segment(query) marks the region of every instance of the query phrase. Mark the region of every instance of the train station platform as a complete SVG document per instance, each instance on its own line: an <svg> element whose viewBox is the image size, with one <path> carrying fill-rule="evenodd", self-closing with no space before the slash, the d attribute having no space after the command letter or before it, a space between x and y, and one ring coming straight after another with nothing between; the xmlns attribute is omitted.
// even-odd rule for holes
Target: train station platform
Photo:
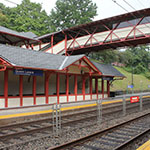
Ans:
<svg viewBox="0 0 150 150"><path fill-rule="evenodd" d="M30 106L26 107L17 107L6 109L7 108L1 109L0 110L0 120L12 118L15 118L29 116L39 115L52 113L52 109L53 105L51 104L47 104L49 105ZM67 103L62 103L61 106L61 111L69 111L79 109L91 107L93 107L97 105L96 102L98 100L89 100L87 101L83 101ZM124 96L126 96L125 97L127 101L131 99L129 98L132 96L140 96L140 93L135 93L137 94L129 94L118 96L111 98L103 99L102 101L102 105L116 103L121 102ZM150 92L145 92L147 93L142 93L143 98L150 97Z"/></svg>
<svg viewBox="0 0 150 150"><path fill-rule="evenodd" d="M150 140L149 140L146 142L141 146L136 150L150 150Z"/></svg>

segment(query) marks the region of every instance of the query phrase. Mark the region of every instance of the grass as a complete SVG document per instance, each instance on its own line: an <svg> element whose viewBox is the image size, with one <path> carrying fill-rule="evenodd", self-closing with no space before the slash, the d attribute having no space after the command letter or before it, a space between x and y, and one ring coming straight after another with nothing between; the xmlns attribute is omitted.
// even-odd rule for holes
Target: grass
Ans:
<svg viewBox="0 0 150 150"><path fill-rule="evenodd" d="M118 67L115 67L116 69L126 76L126 78L122 80L118 80L114 81L110 89L112 91L121 90L125 91L127 90L127 86L130 85L131 85L132 79L132 74L126 71L122 68ZM133 74L133 78L134 88L135 91L140 91L141 89L144 90L149 90L150 92L150 88L148 88L148 85L150 85L150 80L145 77L144 75L140 74L141 75ZM133 89L129 89L128 87L128 91L130 91Z"/></svg>

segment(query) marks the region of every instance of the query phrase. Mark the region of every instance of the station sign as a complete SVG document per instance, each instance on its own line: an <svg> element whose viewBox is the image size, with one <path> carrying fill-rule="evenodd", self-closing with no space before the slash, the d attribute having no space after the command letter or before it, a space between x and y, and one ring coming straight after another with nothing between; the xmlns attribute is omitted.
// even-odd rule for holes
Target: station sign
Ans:
<svg viewBox="0 0 150 150"><path fill-rule="evenodd" d="M35 76L43 76L43 71L41 70L25 69L17 69L13 70L13 73L16 75L22 75Z"/></svg>
<svg viewBox="0 0 150 150"><path fill-rule="evenodd" d="M130 102L133 103L139 102L139 96L134 96L130 97Z"/></svg>
<svg viewBox="0 0 150 150"><path fill-rule="evenodd" d="M128 88L134 88L134 85L128 85Z"/></svg>

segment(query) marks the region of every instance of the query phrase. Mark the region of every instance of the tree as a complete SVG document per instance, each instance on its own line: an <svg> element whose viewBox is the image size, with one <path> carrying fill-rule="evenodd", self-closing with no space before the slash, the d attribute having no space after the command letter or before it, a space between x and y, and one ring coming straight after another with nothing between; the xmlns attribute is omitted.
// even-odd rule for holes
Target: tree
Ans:
<svg viewBox="0 0 150 150"><path fill-rule="evenodd" d="M94 59L98 60L103 63L108 64L109 64L116 61L118 62L118 58L119 60L118 56L118 52L117 51L109 50L104 51L106 50L95 53L90 54L89 57L93 58Z"/></svg>
<svg viewBox="0 0 150 150"><path fill-rule="evenodd" d="M8 18L6 14L4 13L8 12L8 8L6 7L1 3L0 4L0 25L3 26L7 26L8 22Z"/></svg>
<svg viewBox="0 0 150 150"><path fill-rule="evenodd" d="M4 21L6 24L8 22L8 18L0 11L0 25L3 25Z"/></svg>
<svg viewBox="0 0 150 150"><path fill-rule="evenodd" d="M57 0L55 9L52 9L50 16L51 26L52 30L54 31L58 31L63 29L72 27L78 25L90 22L97 14L97 7L95 3L94 3L90 0Z"/></svg>
<svg viewBox="0 0 150 150"><path fill-rule="evenodd" d="M42 7L41 4L37 3L33 3L29 1L31 0L23 0L21 4L16 7L12 8L9 8L9 11L5 13L8 18L9 23L8 23L7 27L13 30L15 30L21 32L26 32L31 31L38 35L41 35L50 32L49 19L49 17L43 9L42 11Z"/></svg>

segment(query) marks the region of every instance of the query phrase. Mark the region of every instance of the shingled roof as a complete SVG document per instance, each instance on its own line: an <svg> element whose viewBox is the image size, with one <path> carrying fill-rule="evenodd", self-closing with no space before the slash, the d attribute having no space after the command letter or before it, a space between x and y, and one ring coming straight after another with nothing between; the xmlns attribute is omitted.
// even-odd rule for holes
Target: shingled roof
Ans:
<svg viewBox="0 0 150 150"><path fill-rule="evenodd" d="M107 76L120 77L126 77L111 65L98 63L93 61L91 61L102 74L103 76Z"/></svg>
<svg viewBox="0 0 150 150"><path fill-rule="evenodd" d="M15 44L19 46L22 45L24 45L24 41L28 41L29 45L30 44L37 42L40 42L33 37L37 37L36 36L34 33L30 32L18 32L7 28L2 26L0 26L0 43L5 44L7 43L11 44Z"/></svg>
<svg viewBox="0 0 150 150"><path fill-rule="evenodd" d="M71 64L85 56L86 55L70 56L64 56L47 53L42 52L38 51L30 50L31 49L26 49L18 47L5 45L4 44L0 44L0 57L9 63L13 66L18 67L32 68L39 69L56 70L61 70L65 68Z"/></svg>

